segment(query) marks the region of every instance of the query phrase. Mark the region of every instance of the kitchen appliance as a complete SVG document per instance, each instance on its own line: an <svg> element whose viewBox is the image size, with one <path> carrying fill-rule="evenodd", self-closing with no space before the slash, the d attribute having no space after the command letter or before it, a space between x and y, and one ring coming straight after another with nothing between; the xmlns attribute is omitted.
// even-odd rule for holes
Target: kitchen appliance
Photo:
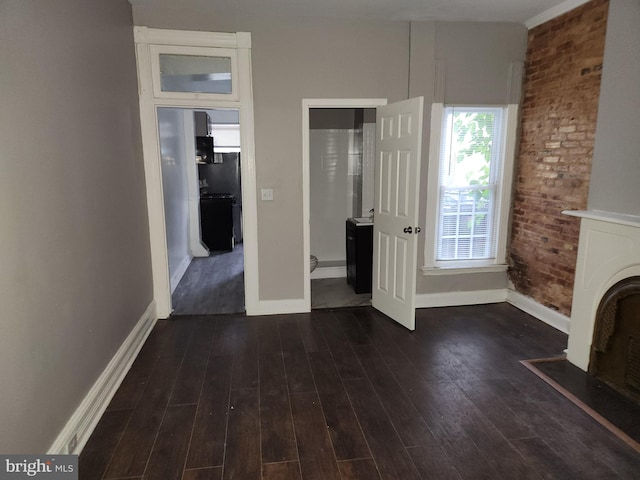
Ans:
<svg viewBox="0 0 640 480"><path fill-rule="evenodd" d="M210 251L222 250L227 251L233 250L234 244L233 208L236 201L235 197L229 194L219 193L203 194L200 198L200 211L202 240Z"/></svg>
<svg viewBox="0 0 640 480"><path fill-rule="evenodd" d="M201 194L220 195L231 195L235 199L232 206L235 243L241 243L243 238L242 229L242 204L241 181L240 153L215 153L222 159L222 163L214 163L198 165L198 172L200 181L206 180L207 187L202 190Z"/></svg>
<svg viewBox="0 0 640 480"><path fill-rule="evenodd" d="M196 136L196 156L199 157L198 163L210 164L214 162L214 148L213 137L203 136Z"/></svg>

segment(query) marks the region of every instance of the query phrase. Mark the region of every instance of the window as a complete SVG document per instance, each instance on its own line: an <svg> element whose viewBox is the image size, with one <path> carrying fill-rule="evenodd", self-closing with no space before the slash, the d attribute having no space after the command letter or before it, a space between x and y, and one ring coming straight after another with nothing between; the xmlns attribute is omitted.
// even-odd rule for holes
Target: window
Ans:
<svg viewBox="0 0 640 480"><path fill-rule="evenodd" d="M230 94L232 90L231 57L200 56L192 55L159 54L161 92L190 92L199 93Z"/></svg>
<svg viewBox="0 0 640 480"><path fill-rule="evenodd" d="M497 173L502 154L500 139L502 109L487 109L446 107L444 113L443 130L441 135L439 181L439 201L437 235L436 261L453 260L471 260L495 258L494 222Z"/></svg>
<svg viewBox="0 0 640 480"><path fill-rule="evenodd" d="M211 127L211 133L214 139L214 150L219 153L240 152L240 124L213 124Z"/></svg>
<svg viewBox="0 0 640 480"><path fill-rule="evenodd" d="M515 105L507 107L483 107L447 106L435 104L432 113L431 155L429 169L429 194L427 212L428 238L424 273L431 269L446 268L469 268L505 264L506 228L515 134Z"/></svg>
<svg viewBox="0 0 640 480"><path fill-rule="evenodd" d="M163 45L149 45L152 76L153 92L154 98L234 101L238 100L238 77L237 73L238 65L237 50L230 48Z"/></svg>

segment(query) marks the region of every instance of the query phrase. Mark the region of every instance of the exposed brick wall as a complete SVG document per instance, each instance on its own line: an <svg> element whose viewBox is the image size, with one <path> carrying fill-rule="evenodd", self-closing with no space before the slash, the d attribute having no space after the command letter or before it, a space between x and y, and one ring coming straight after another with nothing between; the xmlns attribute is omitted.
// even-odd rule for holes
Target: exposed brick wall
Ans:
<svg viewBox="0 0 640 480"><path fill-rule="evenodd" d="M509 257L509 275L517 291L554 310L570 316L580 220L560 214L565 209L586 209L593 151L608 7L608 0L594 0L529 31L519 153L516 162L516 176L513 207L513 218Z"/></svg>

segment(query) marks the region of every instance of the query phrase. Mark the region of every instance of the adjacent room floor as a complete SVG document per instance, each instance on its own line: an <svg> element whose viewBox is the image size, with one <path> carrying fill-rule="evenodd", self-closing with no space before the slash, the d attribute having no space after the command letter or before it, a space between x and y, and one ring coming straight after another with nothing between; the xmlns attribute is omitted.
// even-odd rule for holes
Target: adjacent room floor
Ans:
<svg viewBox="0 0 640 480"><path fill-rule="evenodd" d="M371 294L356 294L351 286L347 283L346 278L329 278L325 279L311 279L311 307L315 309L334 308L360 306L366 306L371 305Z"/></svg>
<svg viewBox="0 0 640 480"><path fill-rule="evenodd" d="M518 360L559 355L566 346L566 336L505 303L492 305L417 310L416 332L409 332L370 307L314 311L309 314L251 317L239 315L180 317L159 321L80 456L80 479L184 479L300 480L537 479L638 479L640 456L520 364Z"/></svg>
<svg viewBox="0 0 640 480"><path fill-rule="evenodd" d="M234 251L226 252L212 252L209 257L200 257L194 258L172 295L173 315L192 315L240 313L244 312L244 275L243 244L236 244Z"/></svg>

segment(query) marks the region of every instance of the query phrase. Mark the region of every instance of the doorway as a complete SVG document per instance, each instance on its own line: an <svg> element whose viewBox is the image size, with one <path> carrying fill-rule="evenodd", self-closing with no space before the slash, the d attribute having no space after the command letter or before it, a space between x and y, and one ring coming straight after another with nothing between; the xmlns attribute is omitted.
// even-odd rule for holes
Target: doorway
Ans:
<svg viewBox="0 0 640 480"><path fill-rule="evenodd" d="M241 152L239 111L235 109L199 109L160 107L156 110L161 164L166 237L173 313L179 315L194 315L236 313L244 313L244 256L242 226L242 202L240 158Z"/></svg>
<svg viewBox="0 0 640 480"><path fill-rule="evenodd" d="M310 143L309 138L310 110L314 108L376 108L376 139L374 169L374 221L363 218L352 218L357 225L361 220L372 224L372 294L371 305L410 330L415 329L415 307L417 264L417 235L420 231L418 206L424 103L424 97L416 97L387 105L386 99L360 100L303 100L303 223L305 275L305 303L311 310L311 291L310 276L312 260L310 249Z"/></svg>
<svg viewBox="0 0 640 480"><path fill-rule="evenodd" d="M251 72L251 36L249 32L221 33L152 29L140 26L134 28L140 95L140 116L149 220L154 305L157 318L166 318L172 313L171 282L169 271L164 201L158 135L159 128L157 114L157 108L170 107L186 109L235 109L239 110L242 148L242 234L243 240L245 308L247 315L259 315L265 310L258 291L258 250L253 103Z"/></svg>
<svg viewBox="0 0 640 480"><path fill-rule="evenodd" d="M348 219L360 219L357 232L361 236L372 235L372 223L367 222L372 213L373 205L373 179L375 152L375 107L387 104L385 99L332 100L320 99L316 100L303 100L303 174L305 229L305 258L310 259L306 262L305 299L310 309L365 305L371 304L371 292L355 285L355 252L346 247Z"/></svg>

